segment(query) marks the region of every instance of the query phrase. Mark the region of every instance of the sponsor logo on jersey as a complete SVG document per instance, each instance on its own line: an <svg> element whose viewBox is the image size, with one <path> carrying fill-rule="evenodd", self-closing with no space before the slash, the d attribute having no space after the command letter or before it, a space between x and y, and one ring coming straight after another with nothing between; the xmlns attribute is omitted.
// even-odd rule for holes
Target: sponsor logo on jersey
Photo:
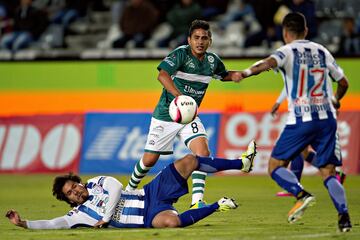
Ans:
<svg viewBox="0 0 360 240"><path fill-rule="evenodd" d="M116 205L114 214L112 216L112 220L118 222L120 222L120 218L125 204L125 199L121 198L117 205Z"/></svg>
<svg viewBox="0 0 360 240"><path fill-rule="evenodd" d="M151 133L150 136L154 138L159 138L159 135L157 134Z"/></svg>
<svg viewBox="0 0 360 240"><path fill-rule="evenodd" d="M321 56L317 53L313 53L313 55L311 52L307 51L302 52L298 51L297 54L297 62L298 64L315 65L319 65L321 60L320 57Z"/></svg>
<svg viewBox="0 0 360 240"><path fill-rule="evenodd" d="M176 57L174 53L173 55L169 56L168 56L164 59L164 63L165 62L171 66L172 67L176 66L175 65L174 59L175 61L176 59Z"/></svg>
<svg viewBox="0 0 360 240"><path fill-rule="evenodd" d="M301 116L306 113L311 113L322 112L331 111L331 108L329 103L325 104L315 105L295 106L294 110L295 116Z"/></svg>
<svg viewBox="0 0 360 240"><path fill-rule="evenodd" d="M67 213L67 216L72 216L72 215L77 213L80 211L76 208L73 209Z"/></svg>
<svg viewBox="0 0 360 240"><path fill-rule="evenodd" d="M184 93L199 95L204 95L205 93L205 91L204 90L200 91L195 89L188 85L185 85L184 88Z"/></svg>
<svg viewBox="0 0 360 240"><path fill-rule="evenodd" d="M305 97L299 97L295 99L294 102L295 105L303 105L320 104L324 104L328 103L328 100L326 98L318 97L311 97L309 98Z"/></svg>
<svg viewBox="0 0 360 240"><path fill-rule="evenodd" d="M187 67L195 69L195 64L194 64L192 59L188 57L187 58L187 62L186 60L185 66L187 66Z"/></svg>
<svg viewBox="0 0 360 240"><path fill-rule="evenodd" d="M152 130L155 132L162 133L164 130L165 129L161 126L157 126Z"/></svg>
<svg viewBox="0 0 360 240"><path fill-rule="evenodd" d="M106 194L101 193L101 194L96 195L92 195L95 197L91 200L90 204L98 208L99 212L103 213L104 215L106 212L106 204L108 203L109 199L108 195Z"/></svg>
<svg viewBox="0 0 360 240"><path fill-rule="evenodd" d="M101 187L102 186L96 185L92 188L92 192L95 194L99 194L103 192L103 188Z"/></svg>
<svg viewBox="0 0 360 240"><path fill-rule="evenodd" d="M294 100L294 110L295 116L301 116L305 113L313 113L318 112L331 111L331 107L329 102L327 98L315 97L309 97L311 98L304 97L300 97Z"/></svg>

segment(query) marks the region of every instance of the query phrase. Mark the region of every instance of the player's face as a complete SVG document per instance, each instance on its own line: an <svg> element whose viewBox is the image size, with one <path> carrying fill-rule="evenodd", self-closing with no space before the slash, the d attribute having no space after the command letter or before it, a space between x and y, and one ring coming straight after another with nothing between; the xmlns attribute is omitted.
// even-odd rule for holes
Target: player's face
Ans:
<svg viewBox="0 0 360 240"><path fill-rule="evenodd" d="M62 189L62 191L68 199L69 201L77 204L81 204L85 202L87 199L89 195L89 194L86 188L80 183L75 182L70 180L68 180L64 185Z"/></svg>
<svg viewBox="0 0 360 240"><path fill-rule="evenodd" d="M193 55L198 58L202 58L211 43L211 39L209 35L208 31L207 31L203 29L195 29L190 37L188 37L188 44L190 45L191 49Z"/></svg>

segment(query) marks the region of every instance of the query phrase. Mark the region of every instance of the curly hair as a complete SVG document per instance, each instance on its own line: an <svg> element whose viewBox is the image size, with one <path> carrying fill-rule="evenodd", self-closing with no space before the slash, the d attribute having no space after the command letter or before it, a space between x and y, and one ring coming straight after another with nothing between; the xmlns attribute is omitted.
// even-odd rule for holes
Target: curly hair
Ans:
<svg viewBox="0 0 360 240"><path fill-rule="evenodd" d="M208 32L208 35L211 39L212 34L211 32L209 23L207 21L201 20L200 20L197 19L192 22L190 27L189 30L188 36L191 37L191 36L194 31L194 30L198 29L202 29Z"/></svg>
<svg viewBox="0 0 360 240"><path fill-rule="evenodd" d="M81 178L77 175L72 174L74 173L69 173L69 174L58 176L54 179L52 191L53 192L53 196L55 196L58 200L67 202L71 207L74 207L78 205L69 201L69 200L62 191L62 189L65 183L70 180L79 183L81 183Z"/></svg>

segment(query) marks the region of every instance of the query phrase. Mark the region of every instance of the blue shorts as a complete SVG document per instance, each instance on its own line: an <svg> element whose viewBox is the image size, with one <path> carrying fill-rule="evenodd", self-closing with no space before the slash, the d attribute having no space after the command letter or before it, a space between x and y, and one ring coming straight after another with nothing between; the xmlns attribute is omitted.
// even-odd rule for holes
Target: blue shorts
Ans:
<svg viewBox="0 0 360 240"><path fill-rule="evenodd" d="M145 204L144 227L152 227L152 221L155 216L160 212L167 210L174 210L176 211L173 205L178 199L180 197L188 193L188 188L187 181L179 174L175 168L173 163L166 167L149 183L144 186L145 194Z"/></svg>
<svg viewBox="0 0 360 240"><path fill-rule="evenodd" d="M342 166L340 147L336 133L337 127L336 119L330 118L331 119L319 120L315 120L308 122L302 122L298 121L296 125L287 125L281 134L272 152L271 156L276 159L281 160L292 160L297 156L310 144L316 152L316 157L312 164L318 168L324 167L328 164L333 164L336 166Z"/></svg>

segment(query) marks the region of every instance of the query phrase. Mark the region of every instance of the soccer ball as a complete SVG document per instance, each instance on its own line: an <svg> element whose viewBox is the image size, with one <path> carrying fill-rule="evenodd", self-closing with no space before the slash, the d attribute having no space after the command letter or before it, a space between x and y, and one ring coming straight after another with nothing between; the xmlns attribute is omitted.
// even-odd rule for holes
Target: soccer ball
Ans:
<svg viewBox="0 0 360 240"><path fill-rule="evenodd" d="M187 124L194 120L197 115L197 104L195 100L192 97L184 95L180 95L172 100L169 107L169 114L172 120L175 122L183 124Z"/></svg>

